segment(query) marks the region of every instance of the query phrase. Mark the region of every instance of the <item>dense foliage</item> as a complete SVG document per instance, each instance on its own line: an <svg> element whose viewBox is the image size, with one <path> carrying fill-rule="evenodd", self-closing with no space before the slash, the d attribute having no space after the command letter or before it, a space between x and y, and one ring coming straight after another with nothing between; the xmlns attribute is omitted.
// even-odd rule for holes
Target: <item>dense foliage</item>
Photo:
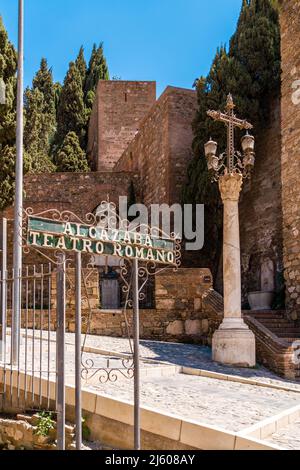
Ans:
<svg viewBox="0 0 300 470"><path fill-rule="evenodd" d="M278 13L275 3L269 0L243 0L242 7L236 31L231 39L228 50L223 46L218 49L209 73L207 77L201 77L195 82L198 98L198 110L193 124L194 138L193 147L194 157L188 169L187 183L184 189L183 200L187 203L205 203L205 247L200 255L204 264L211 267L215 276L221 252L222 234L222 206L217 185L211 183L204 156L204 144L211 136L219 143L219 150L224 151L226 147L226 131L224 125L215 122L207 116L207 109L224 109L228 93L232 93L236 106L237 115L250 120L254 125L254 133L263 128L269 117L269 108L271 98L279 93L280 81L280 33Z"/></svg>
<svg viewBox="0 0 300 470"><path fill-rule="evenodd" d="M13 201L14 193L15 165L15 158L16 152L15 148L16 122L16 82L17 56L13 45L9 42L7 34L0 15L0 84L3 97L3 101L0 105L0 198L0 209L2 209ZM31 168L30 157L25 152L24 159L24 168L25 172Z"/></svg>
<svg viewBox="0 0 300 470"><path fill-rule="evenodd" d="M82 149L80 145L79 139L76 133L71 130L65 137L61 146L57 154L56 159L57 170L61 172L85 172L89 170L88 164L87 162L85 153Z"/></svg>

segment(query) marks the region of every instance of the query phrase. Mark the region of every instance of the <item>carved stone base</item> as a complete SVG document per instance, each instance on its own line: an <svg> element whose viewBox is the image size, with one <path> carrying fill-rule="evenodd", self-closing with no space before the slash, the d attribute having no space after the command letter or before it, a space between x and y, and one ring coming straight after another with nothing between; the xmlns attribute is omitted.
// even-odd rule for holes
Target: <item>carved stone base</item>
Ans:
<svg viewBox="0 0 300 470"><path fill-rule="evenodd" d="M213 358L214 361L227 365L239 367L254 367L256 364L255 341L255 336L248 328L241 318L239 320L241 328L228 328L229 322L222 324L218 330L214 333L212 342Z"/></svg>

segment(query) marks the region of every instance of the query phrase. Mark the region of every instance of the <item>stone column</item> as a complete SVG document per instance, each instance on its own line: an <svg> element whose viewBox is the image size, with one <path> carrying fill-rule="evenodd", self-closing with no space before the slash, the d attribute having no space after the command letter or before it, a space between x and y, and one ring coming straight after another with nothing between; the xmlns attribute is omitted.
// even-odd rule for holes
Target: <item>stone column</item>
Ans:
<svg viewBox="0 0 300 470"><path fill-rule="evenodd" d="M219 329L215 332L212 343L213 351L213 360L224 364L243 367L252 367L256 365L255 350L255 336L249 329L242 318L241 305L241 271L240 248L239 223L239 212L238 205L240 193L242 186L242 176L238 174L229 174L221 177L219 183L219 187L224 206L224 229L223 252L223 271L224 293L224 319Z"/></svg>

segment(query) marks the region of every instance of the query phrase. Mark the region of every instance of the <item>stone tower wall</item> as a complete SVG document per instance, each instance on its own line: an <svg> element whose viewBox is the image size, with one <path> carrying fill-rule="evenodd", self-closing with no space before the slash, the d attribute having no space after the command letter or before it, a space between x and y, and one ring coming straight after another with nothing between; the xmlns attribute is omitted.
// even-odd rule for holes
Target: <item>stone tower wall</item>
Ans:
<svg viewBox="0 0 300 470"><path fill-rule="evenodd" d="M101 171L112 169L130 143L134 138L139 129L140 123L156 100L156 82L150 82L108 81L100 81L97 90L97 94L89 126L88 155L94 170Z"/></svg>

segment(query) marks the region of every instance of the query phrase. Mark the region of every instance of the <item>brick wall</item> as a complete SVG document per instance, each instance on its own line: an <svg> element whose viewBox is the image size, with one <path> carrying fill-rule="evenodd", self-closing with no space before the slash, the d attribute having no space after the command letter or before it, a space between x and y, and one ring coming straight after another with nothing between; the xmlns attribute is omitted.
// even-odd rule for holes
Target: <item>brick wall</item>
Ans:
<svg viewBox="0 0 300 470"><path fill-rule="evenodd" d="M281 167L280 102L277 98L271 105L270 121L257 138L256 147L256 164L250 180L245 183L242 193L240 205L240 224L242 267L242 287L243 301L247 303L247 292L261 291L261 266L265 259L272 260L274 267L274 281L278 291L280 287L280 273L282 273L282 218L281 195Z"/></svg>
<svg viewBox="0 0 300 470"><path fill-rule="evenodd" d="M139 172L141 184L141 193L143 201L146 205L153 203L160 204L164 203L171 204L181 201L182 184L185 177L188 164L192 156L191 148L193 137L191 125L196 111L196 91L168 87L155 104L140 125L140 131L125 151L115 167L116 171L130 171Z"/></svg>
<svg viewBox="0 0 300 470"><path fill-rule="evenodd" d="M140 121L147 113L150 108L156 100L156 82L106 81L100 81L97 90L97 94L90 122L89 131L89 135L88 154L94 169L98 170L111 169L121 156L138 131Z"/></svg>
<svg viewBox="0 0 300 470"><path fill-rule="evenodd" d="M287 288L287 305L290 315L294 318L300 318L300 90L300 7L300 0L283 0L281 8L282 79L282 100L281 107L282 121L281 125L282 131L282 191L283 225L284 263Z"/></svg>

